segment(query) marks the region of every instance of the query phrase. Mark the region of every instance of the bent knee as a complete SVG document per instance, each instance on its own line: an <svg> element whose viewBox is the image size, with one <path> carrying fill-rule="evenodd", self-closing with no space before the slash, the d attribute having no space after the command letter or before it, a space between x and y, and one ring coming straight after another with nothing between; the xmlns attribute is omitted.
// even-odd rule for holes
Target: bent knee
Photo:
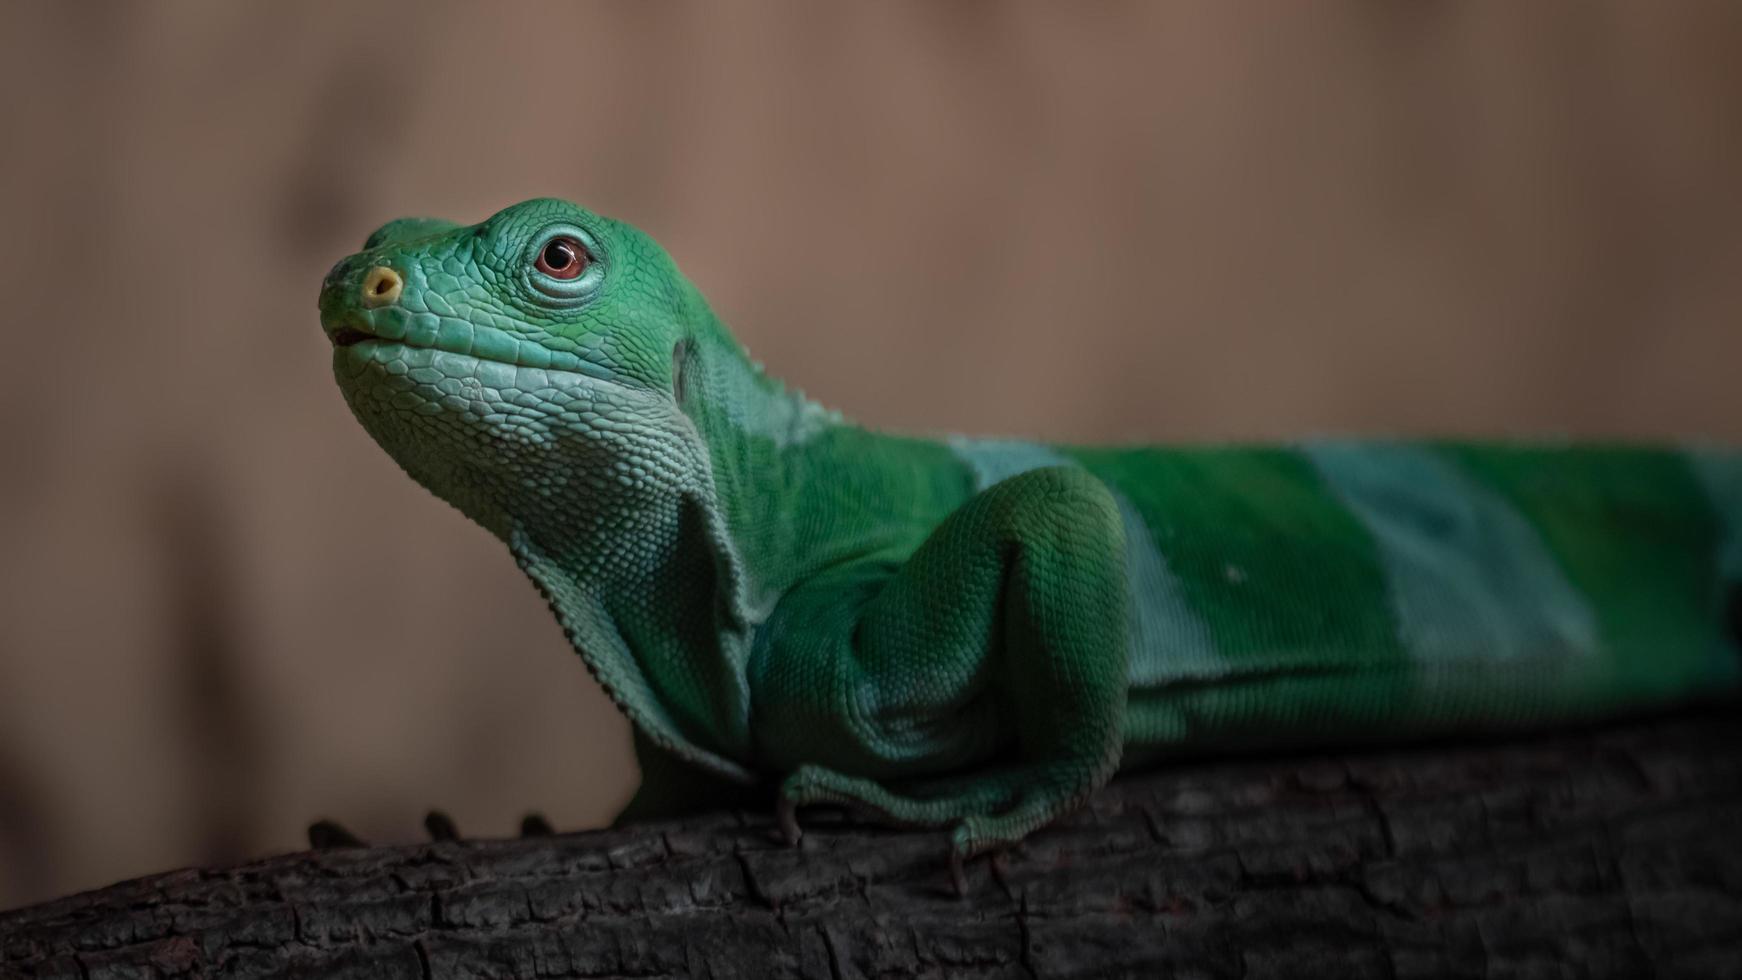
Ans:
<svg viewBox="0 0 1742 980"><path fill-rule="evenodd" d="M1064 526L1080 533L1122 539L1123 527L1118 505L1111 491L1099 478L1079 467L1061 465L1032 470L1008 478L982 491L984 502L990 514L1006 531L1024 532L1047 526Z"/></svg>

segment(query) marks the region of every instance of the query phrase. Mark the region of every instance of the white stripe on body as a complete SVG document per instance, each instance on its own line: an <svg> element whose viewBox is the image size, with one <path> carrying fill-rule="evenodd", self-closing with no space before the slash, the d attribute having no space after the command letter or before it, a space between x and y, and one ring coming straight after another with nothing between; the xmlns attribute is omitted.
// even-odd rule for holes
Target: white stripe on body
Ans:
<svg viewBox="0 0 1742 980"><path fill-rule="evenodd" d="M1442 667L1447 661L1517 661L1527 657L1547 663L1583 659L1597 652L1601 641L1597 620L1586 599L1567 579L1535 528L1501 496L1462 473L1454 464L1425 447L1328 441L1299 446L1336 496L1372 535L1389 585L1400 640L1413 660Z"/></svg>

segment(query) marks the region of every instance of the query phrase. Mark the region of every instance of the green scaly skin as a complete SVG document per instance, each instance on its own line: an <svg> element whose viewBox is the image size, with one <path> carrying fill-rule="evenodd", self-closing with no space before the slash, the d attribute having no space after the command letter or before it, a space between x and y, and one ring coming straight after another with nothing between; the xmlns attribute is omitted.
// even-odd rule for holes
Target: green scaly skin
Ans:
<svg viewBox="0 0 1742 980"><path fill-rule="evenodd" d="M1121 766L1212 749L1394 737L1592 718L1731 691L1738 684L1737 584L1742 581L1742 456L1727 451L1615 446L1321 441L1274 447L1072 448L1003 440L910 438L866 430L782 387L750 360L663 250L635 228L558 200L529 200L472 227L425 219L390 222L329 273L319 301L340 388L364 428L415 479L501 539L547 599L578 653L634 725L645 781L624 817L652 816L745 798L750 788L776 781L783 815L806 803L847 803L898 824L951 827L955 861L1023 837L1079 805ZM539 271L534 260L559 235L582 243L587 271L567 282Z"/></svg>

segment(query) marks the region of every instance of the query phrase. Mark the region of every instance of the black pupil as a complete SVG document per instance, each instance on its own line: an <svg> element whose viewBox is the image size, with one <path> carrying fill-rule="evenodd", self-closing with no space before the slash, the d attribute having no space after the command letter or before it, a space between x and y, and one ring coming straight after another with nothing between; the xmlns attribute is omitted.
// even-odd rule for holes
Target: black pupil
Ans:
<svg viewBox="0 0 1742 980"><path fill-rule="evenodd" d="M559 240L548 243L544 251L543 256L546 265L554 271L565 271L575 262L575 253L573 248L566 242Z"/></svg>

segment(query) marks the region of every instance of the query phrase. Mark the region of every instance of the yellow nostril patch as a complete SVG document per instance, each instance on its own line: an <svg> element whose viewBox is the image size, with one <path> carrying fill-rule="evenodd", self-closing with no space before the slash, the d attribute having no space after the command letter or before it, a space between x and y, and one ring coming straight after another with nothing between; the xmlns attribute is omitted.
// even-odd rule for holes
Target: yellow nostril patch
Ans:
<svg viewBox="0 0 1742 980"><path fill-rule="evenodd" d="M391 268L384 266L377 266L370 269L364 277L361 288L361 302L366 307L375 307L393 303L399 298L403 285L400 275Z"/></svg>

